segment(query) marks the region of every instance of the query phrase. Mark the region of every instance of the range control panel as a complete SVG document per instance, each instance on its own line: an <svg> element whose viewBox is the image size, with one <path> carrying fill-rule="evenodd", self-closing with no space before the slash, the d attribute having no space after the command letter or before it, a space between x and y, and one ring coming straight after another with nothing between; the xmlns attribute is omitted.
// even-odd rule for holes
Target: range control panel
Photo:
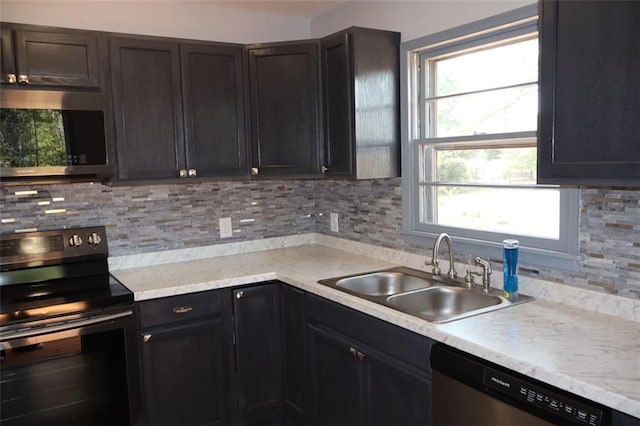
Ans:
<svg viewBox="0 0 640 426"><path fill-rule="evenodd" d="M95 227L71 228L66 229L9 234L0 235L0 257L3 271L33 266L64 263L68 259L75 259L85 256L100 256L106 258L108 253L105 229L102 225Z"/></svg>
<svg viewBox="0 0 640 426"><path fill-rule="evenodd" d="M553 413L575 424L582 424L590 426L600 426L603 418L603 412L573 399L536 386L490 368L486 367L484 373L483 384L492 389L508 396L521 402Z"/></svg>

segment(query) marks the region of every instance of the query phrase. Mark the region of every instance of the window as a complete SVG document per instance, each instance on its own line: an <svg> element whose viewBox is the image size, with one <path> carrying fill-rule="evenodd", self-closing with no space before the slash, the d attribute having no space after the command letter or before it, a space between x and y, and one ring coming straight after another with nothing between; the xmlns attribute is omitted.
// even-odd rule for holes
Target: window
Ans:
<svg viewBox="0 0 640 426"><path fill-rule="evenodd" d="M523 263L534 266L550 266L573 270L577 257L578 190L536 185L537 154L538 66L537 9L528 7L404 44L406 51L405 73L407 77L406 122L403 131L403 225L406 236L422 241L445 231L457 239L456 249L500 259L502 239L515 238L520 240Z"/></svg>

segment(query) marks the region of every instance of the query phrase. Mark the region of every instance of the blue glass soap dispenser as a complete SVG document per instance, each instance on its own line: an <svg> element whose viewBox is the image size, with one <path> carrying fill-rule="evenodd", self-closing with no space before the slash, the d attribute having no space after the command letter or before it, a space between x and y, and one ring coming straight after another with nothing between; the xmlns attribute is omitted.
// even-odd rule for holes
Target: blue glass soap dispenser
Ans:
<svg viewBox="0 0 640 426"><path fill-rule="evenodd" d="M504 295L508 300L515 301L518 296L518 265L519 241L514 239L507 239L503 241L504 263L504 283L503 285Z"/></svg>

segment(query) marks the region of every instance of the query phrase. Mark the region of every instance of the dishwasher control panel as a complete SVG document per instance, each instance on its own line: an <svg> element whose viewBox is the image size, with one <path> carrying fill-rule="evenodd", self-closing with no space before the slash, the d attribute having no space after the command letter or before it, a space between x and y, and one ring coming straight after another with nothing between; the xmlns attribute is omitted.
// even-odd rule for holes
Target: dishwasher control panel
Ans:
<svg viewBox="0 0 640 426"><path fill-rule="evenodd" d="M600 426L602 421L603 415L602 411L586 405L578 401L542 388L491 368L485 367L484 371L483 384L489 388L526 404L545 410L565 418L575 423L591 426Z"/></svg>

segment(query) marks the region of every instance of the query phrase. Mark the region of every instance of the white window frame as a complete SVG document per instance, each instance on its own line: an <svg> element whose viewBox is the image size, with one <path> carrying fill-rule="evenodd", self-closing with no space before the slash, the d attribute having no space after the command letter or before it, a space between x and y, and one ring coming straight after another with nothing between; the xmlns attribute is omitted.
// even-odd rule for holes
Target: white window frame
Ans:
<svg viewBox="0 0 640 426"><path fill-rule="evenodd" d="M425 112L418 106L424 101L424 83L418 70L421 52L428 51L436 56L438 51L446 52L470 48L492 42L515 37L537 31L538 5L534 4L479 21L404 43L401 47L401 121L402 151L403 237L408 243L430 246L439 233L447 232L455 241L455 251L459 259L462 253L502 260L502 239L517 238L520 242L520 264L531 269L548 268L575 271L579 268L578 242L579 228L579 191L575 188L544 187L560 188L560 235L558 240L554 240L494 232L488 232L435 224L420 223L419 215L420 209L419 202L420 148L429 141L422 139L419 116ZM537 132L520 132L501 135L507 138L531 139L537 137ZM438 142L458 143L460 137L433 139Z"/></svg>

